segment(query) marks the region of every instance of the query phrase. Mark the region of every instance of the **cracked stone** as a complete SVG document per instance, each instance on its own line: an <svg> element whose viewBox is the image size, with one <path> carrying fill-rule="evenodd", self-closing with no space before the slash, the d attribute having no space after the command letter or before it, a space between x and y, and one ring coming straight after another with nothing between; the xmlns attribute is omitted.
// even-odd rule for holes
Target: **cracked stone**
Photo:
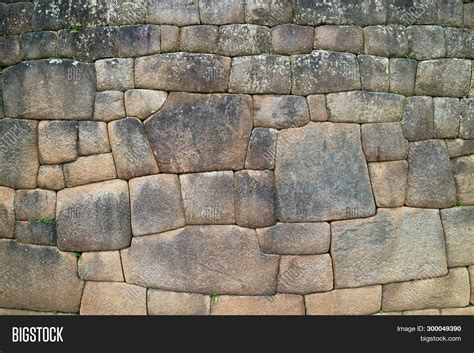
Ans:
<svg viewBox="0 0 474 353"><path fill-rule="evenodd" d="M142 120L144 120L148 118L155 113L162 107L166 100L168 95L167 92L150 90L142 89L133 89L125 92L125 107L127 116L136 117Z"/></svg>

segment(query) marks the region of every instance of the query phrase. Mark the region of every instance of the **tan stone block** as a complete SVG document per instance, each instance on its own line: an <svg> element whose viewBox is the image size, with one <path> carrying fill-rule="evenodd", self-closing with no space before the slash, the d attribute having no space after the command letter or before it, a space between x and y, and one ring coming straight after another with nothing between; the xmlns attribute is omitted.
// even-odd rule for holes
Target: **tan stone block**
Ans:
<svg viewBox="0 0 474 353"><path fill-rule="evenodd" d="M326 106L326 100L325 95L320 94L322 95L311 95L307 97L307 100L310 112L310 117L312 121L325 121L329 118L328 117Z"/></svg>
<svg viewBox="0 0 474 353"><path fill-rule="evenodd" d="M64 164L64 174L67 187L73 187L108 180L115 179L117 176L113 157L111 153L103 154L80 157L74 162Z"/></svg>
<svg viewBox="0 0 474 353"><path fill-rule="evenodd" d="M84 280L119 282L123 282L124 279L119 251L107 251L105 252L84 252L79 259L78 264L78 275Z"/></svg>
<svg viewBox="0 0 474 353"><path fill-rule="evenodd" d="M441 309L441 315L449 315L454 316L465 315L474 316L474 306L468 306L470 307L460 308L451 308Z"/></svg>
<svg viewBox="0 0 474 353"><path fill-rule="evenodd" d="M48 190L35 189L33 190L17 190L15 196L15 212L17 221L26 221L50 217L55 217L56 203L56 192Z"/></svg>
<svg viewBox="0 0 474 353"><path fill-rule="evenodd" d="M15 221L14 200L15 194L15 190L6 187L0 186L0 238L13 238L14 232Z"/></svg>
<svg viewBox="0 0 474 353"><path fill-rule="evenodd" d="M282 294L277 294L273 296L221 296L215 301L211 302L211 315L304 315L305 313L303 297L298 295Z"/></svg>
<svg viewBox="0 0 474 353"><path fill-rule="evenodd" d="M187 293L173 292L150 289L148 291L148 315L208 315L210 310L210 298L209 296L193 293Z"/></svg>
<svg viewBox="0 0 474 353"><path fill-rule="evenodd" d="M142 120L146 119L159 110L163 105L168 95L167 92L143 89L133 89L125 92L125 105L127 116L136 117Z"/></svg>
<svg viewBox="0 0 474 353"><path fill-rule="evenodd" d="M422 309L420 310L414 310L404 311L403 310L402 315L408 316L406 315L420 315L424 316L431 315L440 315L440 310L438 309Z"/></svg>
<svg viewBox="0 0 474 353"><path fill-rule="evenodd" d="M393 162L369 163L369 171L371 182L375 197L376 203L378 207L399 207L404 205L406 192L407 183L408 163L405 161L391 161Z"/></svg>
<svg viewBox="0 0 474 353"><path fill-rule="evenodd" d="M44 165L40 166L38 174L38 184L39 188L47 189L52 190L60 190L65 188L65 182L63 170L63 165Z"/></svg>

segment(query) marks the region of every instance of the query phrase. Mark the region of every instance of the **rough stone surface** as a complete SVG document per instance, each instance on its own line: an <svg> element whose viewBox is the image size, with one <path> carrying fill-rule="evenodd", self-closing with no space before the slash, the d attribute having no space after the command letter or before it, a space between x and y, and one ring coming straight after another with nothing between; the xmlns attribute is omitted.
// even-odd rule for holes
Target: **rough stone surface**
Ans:
<svg viewBox="0 0 474 353"><path fill-rule="evenodd" d="M150 55L160 53L160 27L153 25L133 25L129 26L121 26L119 32L119 52L121 57L134 57Z"/></svg>
<svg viewBox="0 0 474 353"><path fill-rule="evenodd" d="M461 204L470 205L474 205L474 183L472 182L474 175L474 155L470 154L472 155L459 157L453 160L452 167L454 174L457 192L457 196L458 200Z"/></svg>
<svg viewBox="0 0 474 353"><path fill-rule="evenodd" d="M408 142L403 136L401 124L396 122L391 123L373 123L363 124L361 128L363 148L367 161L381 161L406 159L408 154Z"/></svg>
<svg viewBox="0 0 474 353"><path fill-rule="evenodd" d="M17 190L15 194L15 212L16 220L27 221L32 220L36 220L49 217L54 217L56 208L56 192L48 190L35 189L33 190Z"/></svg>
<svg viewBox="0 0 474 353"><path fill-rule="evenodd" d="M454 139L449 139L445 140L448 151L451 158L457 157L465 155L474 154L474 141L472 140Z"/></svg>
<svg viewBox="0 0 474 353"><path fill-rule="evenodd" d="M205 25L201 25L197 26L191 26L183 27L180 31L180 47L181 51L189 52L206 53L212 53L216 50L217 46L217 42L219 34L219 30L217 26Z"/></svg>
<svg viewBox="0 0 474 353"><path fill-rule="evenodd" d="M182 227L185 225L184 213L179 182L178 177L173 175L155 175L132 179L129 183L132 218L131 216L133 236L137 236L157 233Z"/></svg>
<svg viewBox="0 0 474 353"><path fill-rule="evenodd" d="M448 267L465 266L474 264L474 207L457 207L455 208L441 210L441 217L445 234L448 263Z"/></svg>
<svg viewBox="0 0 474 353"><path fill-rule="evenodd" d="M172 53L170 54L161 54L138 58L135 61L135 83L137 88L153 89L167 91L180 91L210 93L211 92L224 92L227 88L231 63L231 58L208 54L178 53Z"/></svg>
<svg viewBox="0 0 474 353"><path fill-rule="evenodd" d="M296 55L291 57L292 73L292 94L305 95L319 93L325 93L361 89L359 68L356 56L354 54L315 50L310 54L304 55Z"/></svg>
<svg viewBox="0 0 474 353"><path fill-rule="evenodd" d="M149 289L147 297L148 315L208 315L210 311L210 297L204 295L193 293L184 293L164 291Z"/></svg>
<svg viewBox="0 0 474 353"><path fill-rule="evenodd" d="M362 90L370 91L374 91L389 92L389 59L387 58L380 57L368 55L359 55L358 57L360 74L361 78L361 86Z"/></svg>
<svg viewBox="0 0 474 353"><path fill-rule="evenodd" d="M57 222L58 248L62 250L79 252L86 251L101 251L122 249L129 246L131 237L129 196L127 182L120 180L116 180L65 189L58 192L57 210L56 214Z"/></svg>
<svg viewBox="0 0 474 353"><path fill-rule="evenodd" d="M297 54L310 53L313 48L314 28L307 26L302 26L291 24L287 24L283 25L279 25L272 28L272 52L278 54Z"/></svg>
<svg viewBox="0 0 474 353"><path fill-rule="evenodd" d="M87 252L82 254L78 262L78 274L83 280L94 281L124 282L121 262L120 255L118 251L110 251L106 252Z"/></svg>
<svg viewBox="0 0 474 353"><path fill-rule="evenodd" d="M135 177L151 174L155 174L159 172L158 166L143 125L137 118L127 118L122 120L111 122L108 126L109 136L118 176L122 179L129 179Z"/></svg>
<svg viewBox="0 0 474 353"><path fill-rule="evenodd" d="M269 128L254 128L249 141L245 164L245 168L257 170L262 169L274 169L277 135L277 130Z"/></svg>
<svg viewBox="0 0 474 353"><path fill-rule="evenodd" d="M219 32L219 38L217 51L220 55L233 56L253 55L267 53L270 51L271 37L271 31L267 27L250 24L235 24L220 27Z"/></svg>
<svg viewBox="0 0 474 353"><path fill-rule="evenodd" d="M390 92L408 96L414 95L415 84L415 80L417 67L417 61L412 59L392 58L389 63L390 87Z"/></svg>
<svg viewBox="0 0 474 353"><path fill-rule="evenodd" d="M412 143L410 143L408 161L409 165L406 204L413 207L442 208L451 207L456 201L456 189L447 149L443 141L437 140L428 140Z"/></svg>
<svg viewBox="0 0 474 353"><path fill-rule="evenodd" d="M117 177L114 161L114 159L111 153L105 153L107 154L102 154L80 157L73 162L64 164L63 168L66 186L71 187L109 180L114 179Z"/></svg>
<svg viewBox="0 0 474 353"><path fill-rule="evenodd" d="M330 228L328 223L278 223L274 226L265 228L257 229L258 238L261 250L265 253L287 255L308 255L325 253L329 251L330 241Z"/></svg>
<svg viewBox="0 0 474 353"><path fill-rule="evenodd" d="M378 285L365 287L346 289L339 289L324 293L313 294L305 296L306 309L308 315L368 315L373 314L379 311L381 307L382 293L382 286Z"/></svg>
<svg viewBox="0 0 474 353"><path fill-rule="evenodd" d="M312 121L325 121L329 118L328 117L326 106L326 99L325 95L321 94L319 95L311 95L307 97L307 100L310 112L310 117Z"/></svg>
<svg viewBox="0 0 474 353"><path fill-rule="evenodd" d="M32 60L48 58L53 57L57 55L57 32L46 31L44 32L35 32L25 33L20 36L23 59L28 60Z"/></svg>
<svg viewBox="0 0 474 353"><path fill-rule="evenodd" d="M180 181L184 204L186 219L186 224L235 224L234 211L234 176L232 171L222 171L220 172L194 173L180 175Z"/></svg>
<svg viewBox="0 0 474 353"><path fill-rule="evenodd" d="M127 116L136 117L142 120L146 119L156 112L162 107L168 96L166 92L142 89L134 89L125 92L125 107Z"/></svg>
<svg viewBox="0 0 474 353"><path fill-rule="evenodd" d="M305 315L305 308L302 296L286 294L276 294L278 295L261 297L257 296L220 296L217 302L211 302L211 315L294 315Z"/></svg>
<svg viewBox="0 0 474 353"><path fill-rule="evenodd" d="M285 222L323 221L357 217L366 217L376 213L365 160L362 150L359 126L350 124L316 123L310 123L304 127L286 130L280 133L278 137L275 170L275 177L279 215L279 220ZM357 213L352 216L347 213Z"/></svg>
<svg viewBox="0 0 474 353"><path fill-rule="evenodd" d="M408 27L408 32L409 52L414 54L417 60L424 60L438 58L446 57L446 48L445 37L443 27L439 26L425 26L427 25L420 26L417 25Z"/></svg>
<svg viewBox="0 0 474 353"><path fill-rule="evenodd" d="M434 109L432 97L422 96L416 96L407 98L402 121L402 125L404 136L410 141L416 141L430 139L434 137Z"/></svg>
<svg viewBox="0 0 474 353"><path fill-rule="evenodd" d="M411 310L431 308L454 307L463 307L468 305L470 300L470 288L468 272L466 268L452 268L446 276L435 278L427 276L423 279L414 281L388 284L383 286L383 297L382 306L383 310Z"/></svg>
<svg viewBox="0 0 474 353"><path fill-rule="evenodd" d="M319 49L346 52L357 54L363 53L364 49L364 35L362 27L352 26L345 26L325 25L323 26L319 26L315 28L315 33L314 48Z"/></svg>
<svg viewBox="0 0 474 353"><path fill-rule="evenodd" d="M236 0L199 0L199 9L201 22L207 24L212 24L217 25L233 23L240 23L244 22L244 1Z"/></svg>
<svg viewBox="0 0 474 353"><path fill-rule="evenodd" d="M270 54L271 55L265 55L248 56L233 58L229 84L229 92L236 93L263 94L286 94L290 93L291 85L291 77L290 60L288 57Z"/></svg>
<svg viewBox="0 0 474 353"><path fill-rule="evenodd" d="M474 314L474 306L468 306L470 307L460 308L453 308L441 309L441 315L457 316L462 315L466 315L473 316Z"/></svg>
<svg viewBox="0 0 474 353"><path fill-rule="evenodd" d="M333 289L333 274L331 258L327 253L323 255L293 256L282 256L280 262L278 282L277 289L279 293L285 293L304 294L327 291Z"/></svg>
<svg viewBox="0 0 474 353"><path fill-rule="evenodd" d="M377 163L369 163L369 172L373 190L377 207L400 207L404 205L405 201L407 184L408 164L405 160L401 161L397 161Z"/></svg>
<svg viewBox="0 0 474 353"><path fill-rule="evenodd" d="M190 1L188 0L162 0L160 1L151 1L147 3L146 19L147 23L160 24L169 24L178 26L182 26L195 24L199 24L199 2L195 0Z"/></svg>
<svg viewBox="0 0 474 353"><path fill-rule="evenodd" d="M96 61L95 65L97 76L97 91L104 91L111 90L114 91L125 91L134 88L134 60L130 58L121 59L115 58L113 59L105 59Z"/></svg>
<svg viewBox="0 0 474 353"><path fill-rule="evenodd" d="M276 223L275 212L275 194L274 175L272 171L259 171L245 170L236 172L234 181L235 189L235 220L236 224L243 227L256 228L264 227L272 225Z"/></svg>
<svg viewBox="0 0 474 353"><path fill-rule="evenodd" d="M340 122L370 123L381 122L390 122L401 121L404 107L404 97L397 94L360 91L354 91L352 92L345 92L328 94L326 97L329 121Z"/></svg>
<svg viewBox="0 0 474 353"><path fill-rule="evenodd" d="M38 146L40 158L42 164L58 164L75 160L78 156L77 146L78 136L78 123L73 121L41 121L38 125Z"/></svg>
<svg viewBox="0 0 474 353"><path fill-rule="evenodd" d="M28 2L14 2L8 5L6 23L7 34L20 34L26 32L30 32L32 29L32 4Z"/></svg>
<svg viewBox="0 0 474 353"><path fill-rule="evenodd" d="M459 100L456 98L434 98L433 102L434 104L434 138L456 138L459 130L459 119L461 112L461 108Z"/></svg>
<svg viewBox="0 0 474 353"><path fill-rule="evenodd" d="M310 119L310 115L306 98L297 96L267 95L257 95L253 97L254 105L254 126L281 129L292 127L299 127L307 124Z"/></svg>
<svg viewBox="0 0 474 353"><path fill-rule="evenodd" d="M168 25L161 25L161 52L164 53L171 52L175 52L179 50L179 27Z"/></svg>
<svg viewBox="0 0 474 353"><path fill-rule="evenodd" d="M291 1L279 1L265 0L259 1L249 0L245 0L245 20L250 23L254 23L269 26L274 26L279 24L292 22L293 8Z"/></svg>
<svg viewBox="0 0 474 353"><path fill-rule="evenodd" d="M12 189L4 187L0 187L0 238L13 238L15 223L14 198L15 196L15 191Z"/></svg>
<svg viewBox="0 0 474 353"><path fill-rule="evenodd" d="M94 98L96 87L96 80L93 65L65 59L51 59L26 62L10 67L3 72L3 94L5 113L7 117L34 119L69 119L84 120L92 118Z"/></svg>
<svg viewBox="0 0 474 353"><path fill-rule="evenodd" d="M131 248L122 251L122 258L126 282L159 289L214 294L266 295L268 293L273 293L276 287L276 277L278 269L278 256L265 255L260 252L254 230L229 226L189 226L183 229L152 236L133 238Z"/></svg>
<svg viewBox="0 0 474 353"><path fill-rule="evenodd" d="M63 171L63 167L60 165L44 165L39 168L38 175L38 187L43 189L54 190L59 190L65 188L65 181Z"/></svg>
<svg viewBox="0 0 474 353"><path fill-rule="evenodd" d="M365 52L367 54L389 57L404 57L408 52L408 39L406 29L404 26L398 25L390 25L386 26L372 26L364 28Z"/></svg>
<svg viewBox="0 0 474 353"><path fill-rule="evenodd" d="M85 286L83 296L81 302L80 315L146 315L147 311L146 302L146 288L136 286L124 283L110 282L96 282L88 281Z"/></svg>
<svg viewBox="0 0 474 353"><path fill-rule="evenodd" d="M432 276L441 276L447 274L445 249L443 231L438 210L405 208L379 209L376 216L368 219L340 221L332 223L331 228L332 241L331 246L331 253L333 260L335 283L335 288L360 286L410 280L425 277L428 273Z"/></svg>
<svg viewBox="0 0 474 353"><path fill-rule="evenodd" d="M43 223L42 222L36 223L37 222L32 223L25 221L17 221L15 224L15 238L22 243L26 243L38 245L49 245L56 246L56 228L55 224Z"/></svg>
<svg viewBox="0 0 474 353"><path fill-rule="evenodd" d="M121 119L125 117L124 98L123 92L117 91L104 91L102 92L97 92L95 101L94 106L94 120L98 121L109 122L115 120Z"/></svg>
<svg viewBox="0 0 474 353"><path fill-rule="evenodd" d="M182 93L171 93L161 110L145 122L145 127L162 172L180 173L225 170L238 170L243 168L248 141L252 127L252 102L250 96L230 95L206 95Z"/></svg>
<svg viewBox="0 0 474 353"><path fill-rule="evenodd" d="M26 309L78 313L83 287L83 283L77 275L77 259L73 254L61 252L57 248L22 244L6 240L0 240L0 285L0 306L5 308Z"/></svg>
<svg viewBox="0 0 474 353"><path fill-rule="evenodd" d="M466 98L461 100L461 113L460 117L459 136L460 138L469 139L474 139L474 99L471 98L469 99Z"/></svg>
<svg viewBox="0 0 474 353"><path fill-rule="evenodd" d="M100 154L105 153L111 152L108 135L106 123L102 122L96 122L88 121L86 122L80 122L78 129L79 144L78 146L79 154L83 156L88 155Z"/></svg>
<svg viewBox="0 0 474 353"><path fill-rule="evenodd" d="M20 42L18 36L0 36L0 47L2 54L0 58L0 67L5 67L10 66L16 64L21 61Z"/></svg>

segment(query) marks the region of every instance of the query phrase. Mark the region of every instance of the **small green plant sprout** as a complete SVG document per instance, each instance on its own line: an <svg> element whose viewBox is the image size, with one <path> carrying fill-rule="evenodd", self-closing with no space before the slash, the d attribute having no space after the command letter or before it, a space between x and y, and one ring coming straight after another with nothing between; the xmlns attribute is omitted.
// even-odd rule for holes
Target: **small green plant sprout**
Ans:
<svg viewBox="0 0 474 353"><path fill-rule="evenodd" d="M454 206L455 207L463 207L464 205L462 201L457 201Z"/></svg>
<svg viewBox="0 0 474 353"><path fill-rule="evenodd" d="M212 294L211 297L211 301L216 302L217 302L220 296L219 294Z"/></svg>
<svg viewBox="0 0 474 353"><path fill-rule="evenodd" d="M78 21L73 21L69 30L70 33L78 33L81 29L82 31L82 24Z"/></svg>
<svg viewBox="0 0 474 353"><path fill-rule="evenodd" d="M74 255L78 260L80 260L82 256L82 253L80 252L75 252Z"/></svg>
<svg viewBox="0 0 474 353"><path fill-rule="evenodd" d="M55 224L56 222L56 218L54 217L44 217L46 218L35 219L29 220L30 225L31 224L40 223L51 224Z"/></svg>
<svg viewBox="0 0 474 353"><path fill-rule="evenodd" d="M409 59L416 59L416 54L412 52L411 52L407 54L406 53L406 58Z"/></svg>

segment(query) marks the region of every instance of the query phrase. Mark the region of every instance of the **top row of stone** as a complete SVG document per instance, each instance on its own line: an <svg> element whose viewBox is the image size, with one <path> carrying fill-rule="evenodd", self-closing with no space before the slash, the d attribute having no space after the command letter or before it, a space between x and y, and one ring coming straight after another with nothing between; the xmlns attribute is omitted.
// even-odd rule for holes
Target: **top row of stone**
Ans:
<svg viewBox="0 0 474 353"><path fill-rule="evenodd" d="M8 4L0 3L0 35L9 34L18 34L33 31L66 29L77 23L84 27L137 24L166 24L180 26L199 24L212 24L217 25L237 23L246 23L270 26L291 23L306 25L330 24L367 26L371 25L396 24L408 25L419 24L436 24L444 26L465 27L474 28L474 3L467 0L339 0L132 0L35 0Z"/></svg>

